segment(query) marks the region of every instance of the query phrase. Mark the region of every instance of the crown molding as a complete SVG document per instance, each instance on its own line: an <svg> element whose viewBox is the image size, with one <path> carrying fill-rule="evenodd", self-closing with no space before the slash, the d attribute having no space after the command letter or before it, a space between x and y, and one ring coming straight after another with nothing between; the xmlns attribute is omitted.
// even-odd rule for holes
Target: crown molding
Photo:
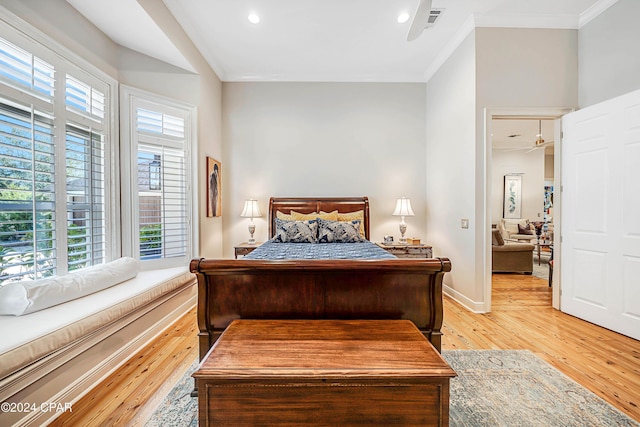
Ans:
<svg viewBox="0 0 640 427"><path fill-rule="evenodd" d="M579 17L579 28L581 28L597 17L606 10L613 5L619 1L617 0L599 0L599 1L583 12Z"/></svg>
<svg viewBox="0 0 640 427"><path fill-rule="evenodd" d="M436 73L440 68L462 43L467 37L470 34L475 30L475 18L472 14L465 22L456 33L438 54L427 69L424 75L425 79L427 83Z"/></svg>
<svg viewBox="0 0 640 427"><path fill-rule="evenodd" d="M577 17L569 15L539 15L535 16L513 15L473 15L463 24L450 41L440 52L424 73L425 82L429 81L466 38L469 34L479 27L508 28L529 28L552 29L573 29L577 30L598 16L614 4L619 0L600 0Z"/></svg>
<svg viewBox="0 0 640 427"><path fill-rule="evenodd" d="M530 28L553 29L578 29L578 17L571 15L539 15L531 16L519 14L505 14L503 15L479 15L475 17L476 27L513 28Z"/></svg>

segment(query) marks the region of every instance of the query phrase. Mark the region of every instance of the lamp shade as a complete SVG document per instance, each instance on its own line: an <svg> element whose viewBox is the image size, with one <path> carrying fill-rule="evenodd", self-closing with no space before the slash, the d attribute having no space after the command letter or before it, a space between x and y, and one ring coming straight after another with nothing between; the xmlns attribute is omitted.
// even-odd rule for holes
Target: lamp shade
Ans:
<svg viewBox="0 0 640 427"><path fill-rule="evenodd" d="M392 215L397 216L413 216L415 215L412 209L410 199L403 197L399 199L398 198L395 209Z"/></svg>
<svg viewBox="0 0 640 427"><path fill-rule="evenodd" d="M262 216L261 212L259 208L257 200L251 199L245 201L243 210L241 214L241 217L247 217L251 218L260 217Z"/></svg>

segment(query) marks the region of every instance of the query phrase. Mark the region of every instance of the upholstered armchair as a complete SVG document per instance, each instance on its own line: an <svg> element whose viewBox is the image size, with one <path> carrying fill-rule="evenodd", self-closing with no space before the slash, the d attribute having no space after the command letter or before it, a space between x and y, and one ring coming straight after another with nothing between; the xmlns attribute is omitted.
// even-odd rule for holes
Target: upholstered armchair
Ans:
<svg viewBox="0 0 640 427"><path fill-rule="evenodd" d="M532 274L533 270L533 253L535 246L529 243L507 242L503 239L499 229L492 229L492 272L506 272Z"/></svg>

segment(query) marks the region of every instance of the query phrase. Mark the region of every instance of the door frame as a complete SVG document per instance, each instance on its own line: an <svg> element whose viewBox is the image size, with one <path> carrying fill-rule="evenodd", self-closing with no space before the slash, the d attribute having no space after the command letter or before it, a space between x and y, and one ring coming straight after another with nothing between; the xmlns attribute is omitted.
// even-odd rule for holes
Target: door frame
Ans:
<svg viewBox="0 0 640 427"><path fill-rule="evenodd" d="M491 312L492 277L491 262L492 247L491 230L491 204L493 189L491 177L492 167L492 119L503 117L529 119L553 119L557 121L554 127L554 254L555 263L553 279L552 296L552 306L560 310L560 261L557 257L560 252L561 238L560 220L561 210L561 192L562 187L561 176L562 167L561 144L561 120L562 116L576 109L565 107L502 107L496 108L485 108L484 113L484 183L483 187L484 193L484 208L482 213L484 217L480 223L484 224L483 261L484 270L483 279L483 295L485 312Z"/></svg>

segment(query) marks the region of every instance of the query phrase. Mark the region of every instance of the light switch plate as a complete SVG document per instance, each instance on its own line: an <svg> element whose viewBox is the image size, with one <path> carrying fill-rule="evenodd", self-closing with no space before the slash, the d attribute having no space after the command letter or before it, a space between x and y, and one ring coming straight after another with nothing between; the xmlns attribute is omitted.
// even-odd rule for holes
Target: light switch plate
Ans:
<svg viewBox="0 0 640 427"><path fill-rule="evenodd" d="M461 219L461 228L466 229L470 228L469 227L469 220L467 219Z"/></svg>

